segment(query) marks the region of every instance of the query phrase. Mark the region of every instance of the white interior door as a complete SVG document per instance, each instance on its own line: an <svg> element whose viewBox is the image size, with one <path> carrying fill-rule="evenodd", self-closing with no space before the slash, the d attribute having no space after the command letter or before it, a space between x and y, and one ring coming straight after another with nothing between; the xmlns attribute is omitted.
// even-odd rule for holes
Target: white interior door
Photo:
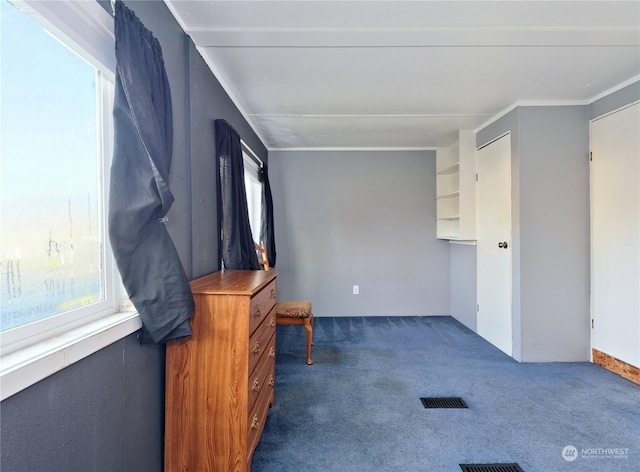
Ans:
<svg viewBox="0 0 640 472"><path fill-rule="evenodd" d="M626 108L591 122L591 278L593 330L591 347L640 368L640 137L640 103Z"/></svg>
<svg viewBox="0 0 640 472"><path fill-rule="evenodd" d="M477 293L478 307L477 324L478 334L509 355L512 355L512 284L511 211L511 148L510 135L508 134L479 149L477 153L477 171L478 175L477 192Z"/></svg>

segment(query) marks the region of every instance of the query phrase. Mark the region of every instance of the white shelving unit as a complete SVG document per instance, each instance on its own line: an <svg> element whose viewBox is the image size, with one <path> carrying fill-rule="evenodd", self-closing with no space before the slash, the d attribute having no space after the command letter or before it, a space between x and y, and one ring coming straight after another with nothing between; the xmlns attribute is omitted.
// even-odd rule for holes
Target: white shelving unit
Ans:
<svg viewBox="0 0 640 472"><path fill-rule="evenodd" d="M437 153L436 172L437 238L453 241L475 241L475 223L476 218L475 195L475 134L473 130L460 130L458 142L447 148L438 148Z"/></svg>

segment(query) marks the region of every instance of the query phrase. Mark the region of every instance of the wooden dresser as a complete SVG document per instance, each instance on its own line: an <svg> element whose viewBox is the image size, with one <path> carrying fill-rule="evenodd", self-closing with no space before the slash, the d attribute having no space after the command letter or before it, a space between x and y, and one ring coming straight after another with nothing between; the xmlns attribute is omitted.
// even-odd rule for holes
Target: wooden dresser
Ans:
<svg viewBox="0 0 640 472"><path fill-rule="evenodd" d="M239 271L229 270L212 273L191 282L196 308L192 321L193 335L189 338L168 342L166 354L165 459L165 472L249 471L253 453L262 433L269 408L274 402L275 356L275 327L276 271Z"/></svg>

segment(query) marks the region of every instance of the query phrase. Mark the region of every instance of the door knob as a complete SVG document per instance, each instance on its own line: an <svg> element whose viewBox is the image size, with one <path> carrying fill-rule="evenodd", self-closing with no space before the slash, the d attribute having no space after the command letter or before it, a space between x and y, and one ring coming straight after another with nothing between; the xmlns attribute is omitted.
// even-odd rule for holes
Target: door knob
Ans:
<svg viewBox="0 0 640 472"><path fill-rule="evenodd" d="M501 248L505 249L508 248L508 242L504 241L505 242L500 242L498 243L498 247Z"/></svg>

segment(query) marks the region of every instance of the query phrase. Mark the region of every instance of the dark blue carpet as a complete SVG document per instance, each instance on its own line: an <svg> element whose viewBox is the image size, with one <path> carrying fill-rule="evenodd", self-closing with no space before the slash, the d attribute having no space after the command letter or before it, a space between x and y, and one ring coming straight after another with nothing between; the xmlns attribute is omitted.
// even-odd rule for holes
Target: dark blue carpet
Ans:
<svg viewBox="0 0 640 472"><path fill-rule="evenodd" d="M640 387L591 363L518 363L450 317L323 317L315 319L313 358L316 364L307 367L304 355L304 335L300 326L279 326L277 332L276 385L275 405L270 411L263 435L253 457L252 472L330 472L337 471L460 472L460 463L518 463L525 472L604 472L640 470ZM470 405L468 409L424 409L419 397L460 396ZM561 453L566 446L574 446L577 452L574 461L566 461Z"/></svg>

